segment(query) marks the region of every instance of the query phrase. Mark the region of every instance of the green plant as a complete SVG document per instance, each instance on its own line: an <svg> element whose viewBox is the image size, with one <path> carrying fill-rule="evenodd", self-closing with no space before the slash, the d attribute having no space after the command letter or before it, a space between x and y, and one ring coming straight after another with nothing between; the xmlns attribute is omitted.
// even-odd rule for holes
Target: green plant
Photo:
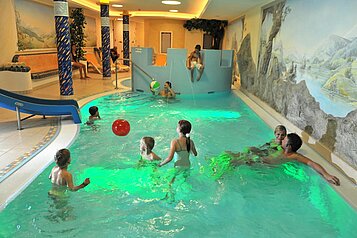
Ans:
<svg viewBox="0 0 357 238"><path fill-rule="evenodd" d="M192 18L194 19L187 20L183 26L188 30L190 31L193 29L198 29L202 30L213 37L214 43L212 47L214 49L220 49L221 43L222 40L224 36L225 28L228 24L228 20L217 20L213 19L211 20L206 19Z"/></svg>
<svg viewBox="0 0 357 238"><path fill-rule="evenodd" d="M76 8L72 10L70 15L71 21L70 25L71 45L75 43L77 51L76 53L79 59L84 60L85 60L84 55L86 53L83 49L84 45L85 47L86 38L84 34L84 29L86 24L85 17L83 13L83 9L81 8Z"/></svg>

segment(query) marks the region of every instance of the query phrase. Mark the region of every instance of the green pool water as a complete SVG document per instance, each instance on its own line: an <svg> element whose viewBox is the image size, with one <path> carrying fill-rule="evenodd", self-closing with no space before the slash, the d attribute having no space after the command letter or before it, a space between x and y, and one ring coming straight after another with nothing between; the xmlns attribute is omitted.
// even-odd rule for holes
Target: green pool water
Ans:
<svg viewBox="0 0 357 238"><path fill-rule="evenodd" d="M252 166L243 165L229 172L217 181L208 165L209 159L227 150L240 151L249 146L260 145L273 138L273 131L237 97L232 94L223 94L189 97L179 96L178 99L169 101L143 94L122 93L100 98L82 107L82 119L89 118L88 108L93 105L98 106L102 120L98 121L91 127L83 123L78 137L70 148L72 160L69 170L73 173L77 185L90 176L91 184L84 189L77 192L68 192L60 197L48 197L48 191L52 188L48 178L52 165L36 178L33 183L0 213L0 237L186 237L349 237L357 237L355 230L357 214L315 171L303 165L292 163L276 166L271 166L259 164ZM154 151L164 159L168 154L171 140L177 137L176 128L177 122L182 119L190 120L193 127L191 137L197 146L198 157L191 157L192 165L189 177L185 180L182 176L178 176L171 189L168 184L174 174L173 162L161 168L148 164L139 164L139 139L144 136L153 136L156 142ZM112 122L117 119L126 119L132 127L128 136L121 137L114 135L111 130Z"/></svg>

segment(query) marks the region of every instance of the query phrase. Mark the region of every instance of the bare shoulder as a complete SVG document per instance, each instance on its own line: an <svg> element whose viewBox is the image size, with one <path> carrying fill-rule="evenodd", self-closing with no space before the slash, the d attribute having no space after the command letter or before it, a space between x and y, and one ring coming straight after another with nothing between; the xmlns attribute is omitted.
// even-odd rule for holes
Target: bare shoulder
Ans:
<svg viewBox="0 0 357 238"><path fill-rule="evenodd" d="M295 152L293 153L291 153L288 157L288 158L296 160L305 164L309 164L307 163L311 162L311 160L305 156L299 153Z"/></svg>
<svg viewBox="0 0 357 238"><path fill-rule="evenodd" d="M66 179L66 180L72 178L72 174L66 170L62 170L62 177Z"/></svg>

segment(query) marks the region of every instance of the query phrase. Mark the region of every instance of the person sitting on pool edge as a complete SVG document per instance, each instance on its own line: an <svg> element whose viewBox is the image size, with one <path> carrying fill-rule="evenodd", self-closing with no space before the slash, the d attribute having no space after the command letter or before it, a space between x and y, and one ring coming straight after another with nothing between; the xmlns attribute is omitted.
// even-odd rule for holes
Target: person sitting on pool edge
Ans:
<svg viewBox="0 0 357 238"><path fill-rule="evenodd" d="M171 82L167 81L166 81L164 85L164 89L160 91L160 95L163 97L170 98L175 98L176 94L172 88L172 86Z"/></svg>
<svg viewBox="0 0 357 238"><path fill-rule="evenodd" d="M68 165L69 165L71 161L70 152L68 149L61 149L56 153L55 158L56 165L52 170L49 179L51 179L52 184L60 187L65 186L70 190L72 191L76 191L85 187L90 183L90 179L88 178L85 179L81 185L75 186L73 183L73 178L71 173L67 171Z"/></svg>
<svg viewBox="0 0 357 238"><path fill-rule="evenodd" d="M299 153L296 151L302 146L302 142L301 137L294 133L289 133L283 140L281 145L283 150L279 151L281 153L275 154L275 153L271 156L261 158L261 162L271 164L281 163L288 162L287 160L295 160L299 162L303 163L309 166L319 173L329 182L338 186L340 185L340 181L337 177L330 174L319 164ZM234 166L240 165L242 164L241 160L232 159L230 163ZM252 161L255 162L257 161Z"/></svg>
<svg viewBox="0 0 357 238"><path fill-rule="evenodd" d="M204 67L202 63L202 59L200 51L201 51L201 47L199 44L195 46L195 50L192 52L191 53L188 58L188 68L190 69L191 73L191 81L194 82L194 69L197 68L199 74L197 77L197 81L199 81L200 80L203 73Z"/></svg>

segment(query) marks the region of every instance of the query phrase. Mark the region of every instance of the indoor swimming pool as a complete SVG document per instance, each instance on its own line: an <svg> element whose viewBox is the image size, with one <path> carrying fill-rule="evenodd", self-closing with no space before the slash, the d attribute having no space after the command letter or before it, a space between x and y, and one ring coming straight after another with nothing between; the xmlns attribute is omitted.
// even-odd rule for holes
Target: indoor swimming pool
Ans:
<svg viewBox="0 0 357 238"><path fill-rule="evenodd" d="M70 148L72 161L69 170L73 175L77 185L89 176L91 184L77 192L67 192L58 196L48 196L52 186L48 176L54 163L41 174L14 200L0 213L0 237L191 237L334 237L356 237L355 226L357 219L357 212L322 177L309 167L296 163L288 163L274 166L262 164L244 165L231 170L218 179L214 176L210 167L210 159L226 151L238 152L249 146L259 146L273 138L273 130L233 93L187 96L180 95L177 99L165 99L146 94L128 93L118 93L99 98L83 106L81 110L83 122L78 136ZM191 138L195 143L198 153L197 157L191 156L191 169L188 179L179 176L170 189L169 183L173 176L173 162L159 168L154 164L140 162L139 140L144 136L151 136L156 140L153 151L163 159L168 156L171 139L177 138L176 125L181 118L190 121L192 125ZM126 119L132 128L127 136L117 137L112 131L112 122L118 119ZM92 125L85 124L88 115L89 106L98 106L101 118Z"/></svg>

